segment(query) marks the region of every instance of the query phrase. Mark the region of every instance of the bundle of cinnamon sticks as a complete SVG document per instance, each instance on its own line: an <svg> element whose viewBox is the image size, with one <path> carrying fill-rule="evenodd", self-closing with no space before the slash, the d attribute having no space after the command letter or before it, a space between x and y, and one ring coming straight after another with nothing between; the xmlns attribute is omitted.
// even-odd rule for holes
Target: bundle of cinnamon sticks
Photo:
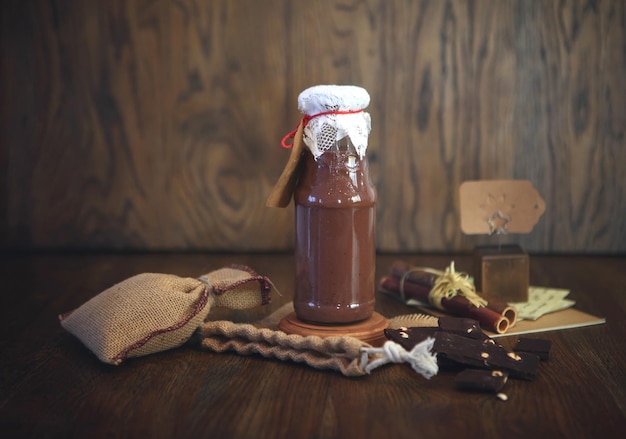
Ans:
<svg viewBox="0 0 626 439"><path fill-rule="evenodd" d="M489 298L476 291L474 297L479 297L478 302L461 294L457 295L448 295L433 302L432 290L444 274L444 272L428 268L414 267L403 261L396 261L392 266L389 275L382 278L379 285L381 292L385 293L406 302L412 299L437 308L442 312L473 319L479 322L482 328L497 333L502 334L515 324L517 317L517 311L513 307Z"/></svg>

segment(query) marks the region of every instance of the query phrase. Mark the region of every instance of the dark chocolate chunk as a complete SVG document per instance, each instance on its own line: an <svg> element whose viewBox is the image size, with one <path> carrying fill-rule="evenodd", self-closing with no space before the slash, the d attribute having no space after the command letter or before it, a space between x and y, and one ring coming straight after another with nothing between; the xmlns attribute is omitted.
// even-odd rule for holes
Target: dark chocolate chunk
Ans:
<svg viewBox="0 0 626 439"><path fill-rule="evenodd" d="M452 333L457 335L474 339L483 339L487 336L480 330L480 325L478 321L472 319L455 317L439 317L438 322L439 328L443 331Z"/></svg>
<svg viewBox="0 0 626 439"><path fill-rule="evenodd" d="M417 344L423 341L429 337L434 337L435 333L439 332L439 328L435 327L409 327L411 328L389 329L384 330L385 335L388 339L401 345L405 350L409 351Z"/></svg>
<svg viewBox="0 0 626 439"><path fill-rule="evenodd" d="M535 378L540 360L537 355L524 352L515 353L509 351L489 337L484 340L473 339L444 331L437 327L412 327L397 329L386 329L385 334L387 338L401 345L405 350L409 351L417 344L429 337L435 338L433 350L437 355L438 364L442 369L454 365L460 365L489 370L501 370L508 373L511 378L521 378L531 380Z"/></svg>
<svg viewBox="0 0 626 439"><path fill-rule="evenodd" d="M504 386L508 379L508 373L504 371L496 370L465 369L456 376L454 381L455 386L459 389L494 393L498 393Z"/></svg>
<svg viewBox="0 0 626 439"><path fill-rule="evenodd" d="M548 360L551 346L551 341L546 339L524 338L519 338L513 350L516 352L522 352L534 354L539 356L541 360Z"/></svg>
<svg viewBox="0 0 626 439"><path fill-rule="evenodd" d="M535 378L540 360L537 355L522 352L518 353L508 351L502 346L489 339L484 341L474 340L441 331L435 334L435 339L433 350L437 355L459 363L478 368L491 370L496 369L506 371L513 378L521 378L531 380Z"/></svg>

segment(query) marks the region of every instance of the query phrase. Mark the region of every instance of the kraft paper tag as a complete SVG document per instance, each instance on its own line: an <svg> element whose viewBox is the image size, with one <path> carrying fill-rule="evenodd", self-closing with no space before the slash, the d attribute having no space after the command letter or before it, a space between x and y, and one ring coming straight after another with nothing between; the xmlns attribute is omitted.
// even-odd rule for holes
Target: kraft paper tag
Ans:
<svg viewBox="0 0 626 439"><path fill-rule="evenodd" d="M529 180L479 180L463 182L460 187L460 201L461 229L466 234L483 234L530 233L545 210L545 202Z"/></svg>
<svg viewBox="0 0 626 439"><path fill-rule="evenodd" d="M303 156L304 148L304 143L302 139L303 134L303 123L300 123L294 137L289 159L278 180L272 190L266 201L266 207L285 207L289 205L291 199L298 179L300 163Z"/></svg>

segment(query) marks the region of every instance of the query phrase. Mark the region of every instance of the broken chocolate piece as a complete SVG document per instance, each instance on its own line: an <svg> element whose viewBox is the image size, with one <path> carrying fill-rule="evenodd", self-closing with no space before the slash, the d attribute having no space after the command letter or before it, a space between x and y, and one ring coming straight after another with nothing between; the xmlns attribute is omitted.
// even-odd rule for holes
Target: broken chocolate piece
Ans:
<svg viewBox="0 0 626 439"><path fill-rule="evenodd" d="M482 392L497 393L503 388L508 379L508 373L498 370L465 369L455 377L454 383L457 388L463 390L481 391Z"/></svg>
<svg viewBox="0 0 626 439"><path fill-rule="evenodd" d="M384 331L385 335L388 339L401 345L405 350L410 351L412 350L414 346L430 337L434 337L435 333L439 332L439 328L435 327L409 327L411 328L391 329L385 329Z"/></svg>
<svg viewBox="0 0 626 439"><path fill-rule="evenodd" d="M483 369L496 369L508 372L511 377L531 380L535 378L540 360L537 355L523 352L517 353L507 351L504 347L489 340L484 341L474 340L441 331L435 334L435 341L432 350L437 353L438 358L443 357L465 365Z"/></svg>
<svg viewBox="0 0 626 439"><path fill-rule="evenodd" d="M415 345L416 345L430 337L434 338L436 333L442 331L437 327L408 327L410 328L390 329L388 328L384 330L386 338L400 345L407 351L411 351ZM437 362L440 368L450 371L461 370L464 366L455 361L449 360L445 357L439 356Z"/></svg>
<svg viewBox="0 0 626 439"><path fill-rule="evenodd" d="M551 341L546 339L524 338L519 338L513 350L516 352L522 352L534 354L540 357L540 359L545 361L549 359L549 354L551 346Z"/></svg>
<svg viewBox="0 0 626 439"><path fill-rule="evenodd" d="M479 322L473 319L453 317L439 317L438 322L439 328L443 331L453 333L457 335L474 339L484 339L486 336L480 328Z"/></svg>
<svg viewBox="0 0 626 439"><path fill-rule="evenodd" d="M520 378L531 380L535 378L540 360L538 356L534 354L523 352L518 353L509 351L489 337L483 340L469 338L444 331L437 327L413 327L398 329L386 329L385 334L387 338L401 345L405 350L409 351L417 344L429 337L434 337L433 352L437 354L437 362L441 368L456 368L460 365L489 370L501 370L507 372L511 378Z"/></svg>

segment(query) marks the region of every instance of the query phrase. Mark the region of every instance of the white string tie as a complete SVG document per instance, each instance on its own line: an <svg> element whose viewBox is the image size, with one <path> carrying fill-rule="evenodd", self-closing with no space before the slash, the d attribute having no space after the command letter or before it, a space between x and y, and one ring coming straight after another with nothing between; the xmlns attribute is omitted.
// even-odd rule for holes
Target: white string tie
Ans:
<svg viewBox="0 0 626 439"><path fill-rule="evenodd" d="M428 379L437 374L438 370L438 365L436 359L436 354L431 352L434 344L434 339L430 337L425 340L415 345L410 352L405 349L399 344L392 341L386 341L384 345L380 348L361 348L361 366L368 374L376 368L389 363L409 363L416 372ZM380 356L375 359L368 364L369 358L376 356Z"/></svg>

